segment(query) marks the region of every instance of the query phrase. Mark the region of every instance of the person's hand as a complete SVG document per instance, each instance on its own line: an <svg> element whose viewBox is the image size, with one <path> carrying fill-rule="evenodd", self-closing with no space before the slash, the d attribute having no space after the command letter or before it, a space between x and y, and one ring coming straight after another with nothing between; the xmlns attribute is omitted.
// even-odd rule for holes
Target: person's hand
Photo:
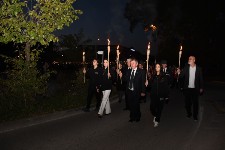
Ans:
<svg viewBox="0 0 225 150"><path fill-rule="evenodd" d="M120 70L121 69L117 69L116 71L119 76Z"/></svg>
<svg viewBox="0 0 225 150"><path fill-rule="evenodd" d="M141 93L141 96L145 96L145 93Z"/></svg>
<svg viewBox="0 0 225 150"><path fill-rule="evenodd" d="M121 79L123 75L121 71L119 72L119 76Z"/></svg>
<svg viewBox="0 0 225 150"><path fill-rule="evenodd" d="M86 70L87 69L83 68L83 73L86 74Z"/></svg>
<svg viewBox="0 0 225 150"><path fill-rule="evenodd" d="M147 88L148 84L148 80L146 80L145 85Z"/></svg>
<svg viewBox="0 0 225 150"><path fill-rule="evenodd" d="M179 75L181 71L180 68L177 68L177 71L176 71L178 75Z"/></svg>
<svg viewBox="0 0 225 150"><path fill-rule="evenodd" d="M109 79L111 76L111 74L109 72L108 75Z"/></svg>
<svg viewBox="0 0 225 150"><path fill-rule="evenodd" d="M200 89L200 94L202 94L203 93L203 89Z"/></svg>
<svg viewBox="0 0 225 150"><path fill-rule="evenodd" d="M96 86L96 90L99 94L99 90L100 91L98 86Z"/></svg>

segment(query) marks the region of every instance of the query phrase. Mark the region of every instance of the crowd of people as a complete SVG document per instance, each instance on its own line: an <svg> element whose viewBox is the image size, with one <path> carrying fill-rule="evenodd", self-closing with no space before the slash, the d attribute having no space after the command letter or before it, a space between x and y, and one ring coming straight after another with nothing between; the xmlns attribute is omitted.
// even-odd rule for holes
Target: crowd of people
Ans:
<svg viewBox="0 0 225 150"><path fill-rule="evenodd" d="M163 109L165 103L169 103L170 88L180 88L183 92L185 99L185 105L187 116L185 117L189 118L193 117L194 121L198 121L198 110L199 104L198 99L199 95L203 92L203 78L201 69L195 62L195 56L190 56L188 60L188 64L182 69L178 68L174 66L169 68L167 65L167 61L163 60L159 63L152 65L147 69L145 69L143 61L139 61L135 58L131 58L127 59L125 66L122 62L118 62L117 66L109 66L109 63L107 59L105 59L102 69L98 64L98 60L94 59L92 63L93 67L86 69L85 67L82 72L87 75L89 79L89 85L88 90L87 103L85 108L82 110L89 113L90 109L91 101L94 95L96 96L96 105L95 110L98 111L98 117L101 118L105 115L109 115L111 112L110 101L109 99L112 88L115 84L119 98L118 101L120 104L123 100L123 97L125 97L125 105L123 110L128 110L130 113L129 122L140 122L141 116L140 103L146 102L146 93L150 93L150 111L153 116L153 126L157 127L159 124Z"/></svg>

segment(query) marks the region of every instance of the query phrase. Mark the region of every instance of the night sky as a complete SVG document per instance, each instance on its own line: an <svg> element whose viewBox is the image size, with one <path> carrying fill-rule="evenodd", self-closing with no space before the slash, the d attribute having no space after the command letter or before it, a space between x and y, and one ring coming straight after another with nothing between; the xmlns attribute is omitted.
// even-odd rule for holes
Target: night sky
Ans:
<svg viewBox="0 0 225 150"><path fill-rule="evenodd" d="M128 20L124 16L125 4L130 0L77 0L74 4L75 9L79 9L83 11L83 15L81 15L79 20L75 21L70 27L66 27L63 31L57 32L57 34L69 34L78 32L78 30L82 28L86 37L92 39L92 44L107 44L107 38L109 34L110 36L111 44L115 45L120 44L127 47L132 47L137 50L142 52L146 51L147 47L147 36L142 25L138 25L132 33L129 30L130 25ZM99 41L96 39L100 39Z"/></svg>
<svg viewBox="0 0 225 150"><path fill-rule="evenodd" d="M110 34L111 45L115 45L119 44L129 48L133 48L138 51L144 54L146 53L147 46L149 39L149 32L144 32L144 24L143 19L147 23L153 24L157 26L157 43L159 43L157 49L151 48L151 55L157 52L161 51L160 55L164 58L169 59L174 63L178 60L179 44L182 43L184 52L183 62L186 62L188 55L195 55L201 59L197 59L203 64L210 63L223 63L222 58L222 54L224 50L223 37L225 33L224 27L225 23L224 8L222 2L210 0L207 1L203 0L194 1L196 0L141 0L137 1L133 0L77 0L74 4L74 9L79 9L83 11L83 15L80 15L80 19L76 21L68 27L57 33L58 34L70 34L77 33L80 29L84 29L84 35L88 38L92 39L92 45L107 45L107 38ZM139 20L133 31L130 33L131 21L124 17L126 5L128 3L133 3L132 9L135 10L128 13L133 13ZM138 18L143 14L142 10L150 14L146 19ZM217 53L213 53L211 52L217 49ZM140 4L144 1L144 5ZM212 57L212 59L208 59L208 57ZM213 54L219 54L217 55L211 55Z"/></svg>

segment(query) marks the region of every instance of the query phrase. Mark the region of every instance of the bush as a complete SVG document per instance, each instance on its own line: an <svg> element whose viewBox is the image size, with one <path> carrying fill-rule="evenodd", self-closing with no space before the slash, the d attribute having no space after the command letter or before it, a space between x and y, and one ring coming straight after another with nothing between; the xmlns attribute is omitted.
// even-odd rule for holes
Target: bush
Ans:
<svg viewBox="0 0 225 150"><path fill-rule="evenodd" d="M37 60L39 52L37 51L33 51L31 57L32 55L32 61L28 62L24 59L23 54L16 58L12 58L6 57L6 62L9 66L6 72L5 71L6 77L6 79L0 79L1 88L0 95L0 110L1 116L5 116L4 118L6 119L12 115L17 114L21 114L32 111L32 106L34 105L36 96L39 95L43 95L46 91L47 83L48 79L50 76L50 72L49 72L42 74L38 71L37 66Z"/></svg>

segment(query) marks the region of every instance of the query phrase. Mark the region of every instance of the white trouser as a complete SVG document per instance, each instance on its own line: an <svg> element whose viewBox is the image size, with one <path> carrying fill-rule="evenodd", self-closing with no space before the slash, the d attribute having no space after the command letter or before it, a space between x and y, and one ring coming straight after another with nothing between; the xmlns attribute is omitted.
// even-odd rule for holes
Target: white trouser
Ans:
<svg viewBox="0 0 225 150"><path fill-rule="evenodd" d="M103 115L104 110L105 108L105 113L107 114L111 113L110 103L109 100L109 96L111 92L111 90L104 90L106 91L101 91L103 92L103 96L100 108L98 113L99 115Z"/></svg>

